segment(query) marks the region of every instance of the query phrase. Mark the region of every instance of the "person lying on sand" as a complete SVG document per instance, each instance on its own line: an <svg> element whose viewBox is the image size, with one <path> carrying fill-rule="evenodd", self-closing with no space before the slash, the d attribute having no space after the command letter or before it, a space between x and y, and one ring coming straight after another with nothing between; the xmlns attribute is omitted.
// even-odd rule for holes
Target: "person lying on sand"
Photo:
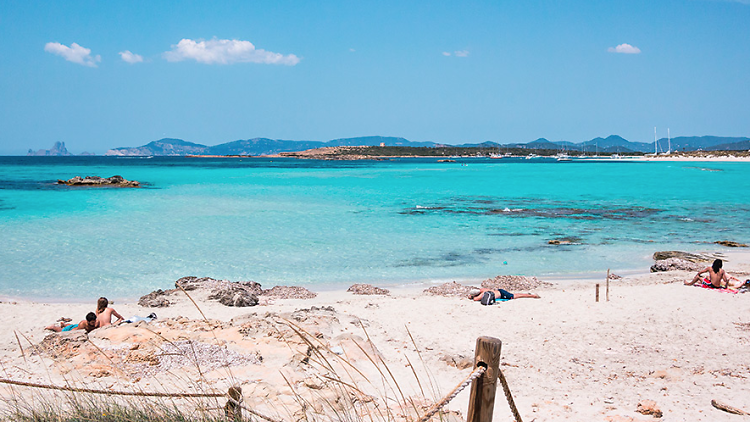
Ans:
<svg viewBox="0 0 750 422"><path fill-rule="evenodd" d="M54 324L44 328L47 330L58 332L63 332L75 330L86 330L87 333L99 327L96 314L94 312L90 312L86 315L86 319L81 321L77 324L69 324L63 321L60 325Z"/></svg>
<svg viewBox="0 0 750 422"><path fill-rule="evenodd" d="M112 318L113 316L117 318L115 324L119 323L125 319L116 311L112 308L108 307L109 303L107 298L103 297L99 297L97 304L96 317L100 328L101 327L112 325Z"/></svg>
<svg viewBox="0 0 750 422"><path fill-rule="evenodd" d="M728 275L722 267L723 263L721 259L716 259L710 267L707 267L696 274L692 281L683 283L686 285L693 285L701 278L704 273L708 273L710 275L704 279L702 283L705 286L713 288L727 288L731 287L730 280L741 281L735 277L728 276ZM726 284L722 287L722 281Z"/></svg>
<svg viewBox="0 0 750 422"><path fill-rule="evenodd" d="M488 305L493 303L497 300L507 300L525 298L540 298L539 295L528 293L518 293L514 294L502 289L487 289L483 288L481 289L473 289L470 293L469 298L475 301L481 301L482 304Z"/></svg>

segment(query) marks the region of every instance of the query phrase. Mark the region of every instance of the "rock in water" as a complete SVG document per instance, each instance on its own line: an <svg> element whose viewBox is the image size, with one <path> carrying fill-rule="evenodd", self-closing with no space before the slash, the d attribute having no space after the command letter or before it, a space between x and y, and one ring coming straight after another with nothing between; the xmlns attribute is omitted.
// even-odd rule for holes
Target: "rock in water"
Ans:
<svg viewBox="0 0 750 422"><path fill-rule="evenodd" d="M730 247L747 247L747 245L745 244L732 241L728 241L724 240L725 241L717 241L713 243L715 243L723 246Z"/></svg>
<svg viewBox="0 0 750 422"><path fill-rule="evenodd" d="M105 186L128 187L140 187L140 183L137 181L131 181L124 179L122 176L116 175L108 178L104 178L96 176L88 176L84 177L76 176L67 180L58 180L56 184L63 184L69 186Z"/></svg>

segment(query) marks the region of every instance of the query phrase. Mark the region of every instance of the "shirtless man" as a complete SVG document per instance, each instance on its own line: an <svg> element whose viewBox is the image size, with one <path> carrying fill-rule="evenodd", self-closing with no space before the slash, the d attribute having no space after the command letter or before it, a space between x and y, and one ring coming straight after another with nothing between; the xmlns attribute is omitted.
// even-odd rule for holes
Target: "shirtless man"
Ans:
<svg viewBox="0 0 750 422"><path fill-rule="evenodd" d="M115 324L119 323L125 319L116 311L112 308L108 308L108 299L104 297L99 297L97 304L96 318L100 328L105 326L112 325L112 316L114 316L118 319L115 322Z"/></svg>
<svg viewBox="0 0 750 422"><path fill-rule="evenodd" d="M709 276L704 281L705 284L709 284L714 288L727 288L731 287L730 280L735 280L739 282L737 278L729 276L722 267L723 263L721 259L716 259L713 263L711 267L707 267L696 274L692 281L683 283L686 285L694 285L699 280L700 280L703 274L708 272ZM722 281L726 284L722 287Z"/></svg>
<svg viewBox="0 0 750 422"><path fill-rule="evenodd" d="M540 296L535 294L527 293L518 293L514 294L502 289L487 289L483 288L478 290L477 289L471 290L469 298L475 301L481 301L483 296L485 292L492 292L497 300L503 299L507 299L534 298L540 298Z"/></svg>
<svg viewBox="0 0 750 422"><path fill-rule="evenodd" d="M59 325L54 324L45 328L45 329L57 332L63 332L75 330L85 330L87 333L99 327L97 320L96 313L90 312L86 315L86 319L81 321L77 324L65 324L64 322Z"/></svg>

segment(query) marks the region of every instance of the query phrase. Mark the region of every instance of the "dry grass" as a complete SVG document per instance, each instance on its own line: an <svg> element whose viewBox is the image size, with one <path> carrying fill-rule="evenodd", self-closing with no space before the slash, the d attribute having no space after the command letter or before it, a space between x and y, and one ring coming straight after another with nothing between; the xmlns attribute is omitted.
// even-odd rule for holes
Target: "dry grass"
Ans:
<svg viewBox="0 0 750 422"><path fill-rule="evenodd" d="M307 348L308 370L317 385L313 388L302 388L285 377L286 385L293 394L295 404L264 403L266 409L274 409L276 414L265 414L244 406L239 416L229 419L225 414L226 398L184 399L138 397L134 398L57 391L47 392L32 392L30 401L28 391L20 391L20 387L10 387L11 396L4 399L4 412L0 413L3 420L64 422L115 421L203 422L237 420L302 421L306 422L339 421L345 422L416 421L433 404L440 399L440 391L435 384L416 344L414 343L422 368L416 368L408 362L420 391L417 395L409 395L404 391L388 365L376 351L364 326L361 327L366 340L354 343L366 358L369 371L354 365L352 360L329 349L325 343L290 320L277 320L278 330L292 331ZM457 415L440 413L431 420L458 420ZM181 348L175 348L171 353L183 354L187 362L196 360ZM68 381L68 385L87 385L84 380ZM234 381L232 370L228 368L227 379ZM373 367L377 375L372 379L364 374L372 372ZM288 342L287 347L294 348L300 344L298 340L294 345ZM198 304L192 301L207 321ZM198 372L202 379L204 371L199 367ZM418 372L423 374L421 380Z"/></svg>

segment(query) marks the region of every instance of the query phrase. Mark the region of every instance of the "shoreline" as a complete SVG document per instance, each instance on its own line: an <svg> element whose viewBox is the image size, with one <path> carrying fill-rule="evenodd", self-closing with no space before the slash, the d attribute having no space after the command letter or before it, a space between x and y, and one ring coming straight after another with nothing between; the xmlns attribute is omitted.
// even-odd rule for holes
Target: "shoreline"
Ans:
<svg viewBox="0 0 750 422"><path fill-rule="evenodd" d="M364 283L396 291L411 291L422 290L446 283L455 282L465 285L479 285L483 281L499 275L520 275L522 274L506 274L500 266L495 274L484 277L471 277L432 279L419 279L407 281L388 281L378 282L374 280L361 280L343 284L332 284L328 283L314 284L291 284L303 287L315 293L344 292L353 284ZM562 274L558 273L534 274L530 271L522 275L527 277L535 277L541 281L553 284L557 288L567 288L598 281L605 282L607 270L602 270ZM95 301L101 294L88 297L55 298L31 296L18 296L0 295L0 303L6 303L11 302L33 304L37 303L50 304L78 304L90 301ZM750 261L750 248L732 248L735 250L719 249L703 249L690 252L713 254L722 256L723 261L731 266L732 261ZM650 274L650 266L637 266L626 269L611 269L612 273L625 278L644 277ZM167 285L156 286L150 291L139 292L137 295L124 297L113 296L110 299L118 303L137 303L140 297L158 289L166 290L174 288L174 281ZM260 283L265 288L270 288L277 285ZM200 275L197 277L211 277L211 275ZM241 280L226 280L232 282L237 282Z"/></svg>

